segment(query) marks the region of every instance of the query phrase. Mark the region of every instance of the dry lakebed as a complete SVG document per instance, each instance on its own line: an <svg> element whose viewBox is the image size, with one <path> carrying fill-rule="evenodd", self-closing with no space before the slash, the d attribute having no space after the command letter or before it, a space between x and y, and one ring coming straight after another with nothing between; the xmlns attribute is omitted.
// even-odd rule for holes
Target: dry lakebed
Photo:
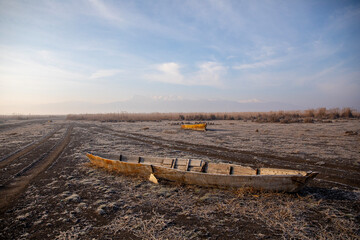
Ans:
<svg viewBox="0 0 360 240"><path fill-rule="evenodd" d="M178 121L128 122L73 121L58 119L50 120L10 120L0 123L0 239L360 239L360 119L337 120L325 123L259 123L238 120L210 121L206 132L182 130ZM124 154L142 156L171 157L198 159L214 162L234 163L254 167L272 167L316 171L320 174L302 190L295 194L276 192L256 191L252 189L222 189L167 183L154 184L145 179L117 174L92 166L85 155L88 151L111 154Z"/></svg>

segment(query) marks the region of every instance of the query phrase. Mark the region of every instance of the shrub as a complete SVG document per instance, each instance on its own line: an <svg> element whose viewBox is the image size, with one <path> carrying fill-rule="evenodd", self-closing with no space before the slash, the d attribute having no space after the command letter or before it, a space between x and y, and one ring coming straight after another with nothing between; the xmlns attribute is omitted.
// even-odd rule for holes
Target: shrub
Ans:
<svg viewBox="0 0 360 240"><path fill-rule="evenodd" d="M304 123L313 123L314 122L313 118L309 117L308 117L304 119Z"/></svg>
<svg viewBox="0 0 360 240"><path fill-rule="evenodd" d="M326 117L326 108L319 108L317 111L316 117L321 119Z"/></svg>
<svg viewBox="0 0 360 240"><path fill-rule="evenodd" d="M352 113L352 110L349 108L345 108L342 110L341 117L348 118L352 118L354 117Z"/></svg>
<svg viewBox="0 0 360 240"><path fill-rule="evenodd" d="M313 109L308 109L310 110L305 110L305 115L304 113L305 117L307 117L311 118L315 117L315 112L314 114L315 110Z"/></svg>

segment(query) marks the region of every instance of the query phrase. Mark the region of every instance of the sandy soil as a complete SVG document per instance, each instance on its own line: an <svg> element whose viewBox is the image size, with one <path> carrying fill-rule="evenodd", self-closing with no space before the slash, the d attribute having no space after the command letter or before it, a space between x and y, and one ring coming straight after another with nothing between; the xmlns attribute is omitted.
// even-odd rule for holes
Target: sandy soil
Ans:
<svg viewBox="0 0 360 240"><path fill-rule="evenodd" d="M135 122L109 123L57 120L52 122L42 121L22 121L0 125L0 200L2 205L0 213L0 239L211 239L272 239L276 238L319 239L355 239L360 237L360 120L353 120L314 124L286 124L270 123L266 124L238 121L214 121L207 132L181 131L177 122ZM120 153L143 156L159 156L201 159L218 162L233 162L251 166L269 166L295 169L319 171L319 177L303 190L297 194L260 192L249 189L219 189L163 183L156 185L143 179L119 175L92 167L84 155L88 151L115 154ZM10 158L15 151L22 156ZM346 130L357 134L345 134Z"/></svg>

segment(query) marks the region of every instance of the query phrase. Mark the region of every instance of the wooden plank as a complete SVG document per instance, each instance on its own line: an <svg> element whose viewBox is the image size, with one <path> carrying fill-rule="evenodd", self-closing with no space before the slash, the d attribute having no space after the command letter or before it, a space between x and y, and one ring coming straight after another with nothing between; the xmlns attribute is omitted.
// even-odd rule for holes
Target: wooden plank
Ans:
<svg viewBox="0 0 360 240"><path fill-rule="evenodd" d="M180 165L182 166L177 166L176 168L177 170L186 171L187 166L185 165Z"/></svg>
<svg viewBox="0 0 360 240"><path fill-rule="evenodd" d="M188 171L197 172L201 172L202 170L202 166L196 167L198 166L192 167L194 166L189 166L188 169Z"/></svg>
<svg viewBox="0 0 360 240"><path fill-rule="evenodd" d="M163 159L163 160L162 164L165 165L170 165L171 166L172 165L174 160L169 158L167 159Z"/></svg>
<svg viewBox="0 0 360 240"><path fill-rule="evenodd" d="M232 175L256 175L257 173L256 169L250 168L252 167L248 167L237 165L231 165L232 169L233 167Z"/></svg>
<svg viewBox="0 0 360 240"><path fill-rule="evenodd" d="M174 169L183 170L181 171L186 171L187 167L188 159L179 159L177 158L175 163L174 164Z"/></svg>
<svg viewBox="0 0 360 240"><path fill-rule="evenodd" d="M267 168L260 168L260 175L306 175L306 173L305 171L289 170L285 169Z"/></svg>
<svg viewBox="0 0 360 240"><path fill-rule="evenodd" d="M162 164L164 160L164 158L154 157L142 157L144 163L151 164L151 163L156 164Z"/></svg>
<svg viewBox="0 0 360 240"><path fill-rule="evenodd" d="M202 163L202 160L200 160L194 159L196 160L192 159L191 160L189 166L192 167L200 167Z"/></svg>
<svg viewBox="0 0 360 240"><path fill-rule="evenodd" d="M217 163L208 163L207 172L207 173L216 174L227 174L227 176L230 172L230 166L229 164Z"/></svg>
<svg viewBox="0 0 360 240"><path fill-rule="evenodd" d="M186 166L188 161L188 159L177 159L176 166Z"/></svg>

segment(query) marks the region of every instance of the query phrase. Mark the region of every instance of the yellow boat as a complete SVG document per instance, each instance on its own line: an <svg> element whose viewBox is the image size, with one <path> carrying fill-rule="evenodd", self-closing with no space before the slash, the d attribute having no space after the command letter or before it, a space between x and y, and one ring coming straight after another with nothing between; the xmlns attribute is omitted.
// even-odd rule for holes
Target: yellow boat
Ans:
<svg viewBox="0 0 360 240"><path fill-rule="evenodd" d="M206 123L203 123L199 124L185 124L181 125L181 128L184 129L193 130L206 131L206 127L207 125Z"/></svg>

